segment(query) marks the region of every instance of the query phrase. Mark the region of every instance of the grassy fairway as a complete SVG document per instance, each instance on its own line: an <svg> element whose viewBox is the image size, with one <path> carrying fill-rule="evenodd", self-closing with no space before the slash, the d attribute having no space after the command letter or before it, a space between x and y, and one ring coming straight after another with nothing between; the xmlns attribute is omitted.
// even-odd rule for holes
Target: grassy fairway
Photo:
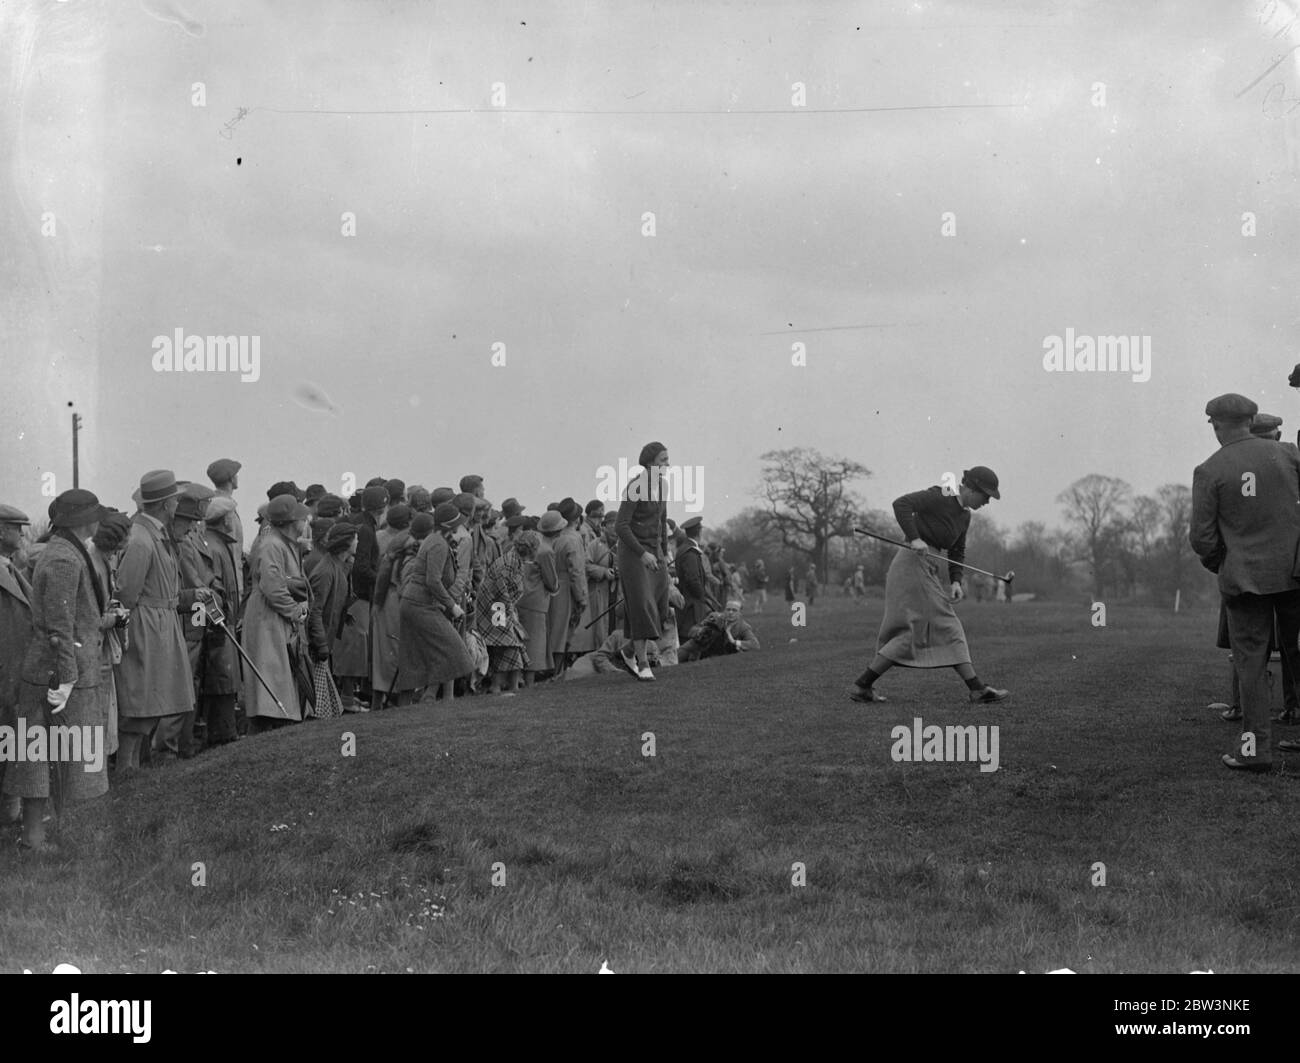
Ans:
<svg viewBox="0 0 1300 1063"><path fill-rule="evenodd" d="M1236 732L1203 707L1226 695L1227 671L1211 612L1178 615L1111 604L1107 628L1092 628L1087 604L961 604L981 678L1013 690L1002 706L971 707L952 671L894 671L878 685L888 704L856 706L844 694L873 641L881 606L834 598L812 608L807 628L792 629L778 601L756 620L761 653L662 670L652 687L618 675L548 686L512 699L481 698L308 724L144 773L114 791L98 819L82 810L64 830L71 855L41 859L0 851L0 961L8 971L72 962L86 971L596 971L606 958L615 971L1041 971L1066 965L1080 972L1300 970L1300 897L1294 873L1300 758L1277 755L1278 773L1243 777L1218 764ZM977 764L893 763L889 730L918 716L928 724L999 723L1001 770L981 774ZM343 731L356 733L356 757L341 756ZM654 732L657 756L642 757L643 732ZM791 886L793 863L805 864L807 885ZM1107 885L1091 885L1093 863L1105 863ZM192 885L194 863L204 863L207 885Z"/></svg>

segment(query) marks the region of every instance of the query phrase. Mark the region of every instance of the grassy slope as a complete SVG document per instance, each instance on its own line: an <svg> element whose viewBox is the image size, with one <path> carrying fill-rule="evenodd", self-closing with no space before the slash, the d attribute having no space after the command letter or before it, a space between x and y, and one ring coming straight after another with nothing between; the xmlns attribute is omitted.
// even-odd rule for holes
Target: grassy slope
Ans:
<svg viewBox="0 0 1300 1063"><path fill-rule="evenodd" d="M755 622L766 647L760 654L662 670L653 688L617 675L548 686L513 699L480 698L305 725L141 774L96 812L81 812L67 830L76 857L20 859L10 846L0 853L0 965L48 970L61 959L90 971L495 971L595 971L605 958L616 971L1040 971L1060 966L1087 971L1296 970L1299 902L1290 867L1297 847L1295 756L1280 775L1242 778L1217 764L1235 732L1203 708L1226 693L1224 653L1212 649L1214 617L1111 606L1106 629L1092 628L1088 605L964 603L962 609L981 676L1014 692L1003 706L970 708L952 671L894 672L878 685L892 700L875 708L848 703L843 690L862 665L881 607L831 599L813 608L808 628L792 630L775 602ZM889 729L918 715L928 723L999 722L1001 770L982 774L975 764L894 764ZM341 732L357 734L357 756L341 757ZM642 732L654 731L658 756L641 756ZM1090 885L1093 862L1106 863L1108 885ZM807 886L791 886L792 862L806 864ZM207 886L191 886L193 862L206 864ZM505 886L491 885L496 861L505 864Z"/></svg>

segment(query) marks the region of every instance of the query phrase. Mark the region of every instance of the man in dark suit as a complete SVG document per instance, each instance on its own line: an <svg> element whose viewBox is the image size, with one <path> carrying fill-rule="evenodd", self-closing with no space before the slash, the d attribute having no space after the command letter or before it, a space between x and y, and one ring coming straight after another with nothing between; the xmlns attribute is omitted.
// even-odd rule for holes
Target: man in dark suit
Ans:
<svg viewBox="0 0 1300 1063"><path fill-rule="evenodd" d="M691 629L702 622L711 612L720 610L720 606L708 583L709 568L699 543L702 525L702 517L693 516L680 525L685 537L677 548L675 563L679 589L685 601L684 606L677 610L677 623L679 634L689 637Z"/></svg>
<svg viewBox="0 0 1300 1063"><path fill-rule="evenodd" d="M1230 642L1241 688L1243 731L1236 753L1222 756L1225 767L1266 772L1272 764L1271 725L1265 675L1270 631L1276 617L1283 653L1290 655L1291 674L1300 674L1300 579L1296 575L1297 551L1300 547L1300 458L1271 440L1252 435L1250 422L1259 409L1253 401L1235 393L1213 398L1205 408L1221 447L1194 471L1190 543L1205 567L1217 573L1227 616ZM1300 751L1300 743L1283 742L1279 749Z"/></svg>

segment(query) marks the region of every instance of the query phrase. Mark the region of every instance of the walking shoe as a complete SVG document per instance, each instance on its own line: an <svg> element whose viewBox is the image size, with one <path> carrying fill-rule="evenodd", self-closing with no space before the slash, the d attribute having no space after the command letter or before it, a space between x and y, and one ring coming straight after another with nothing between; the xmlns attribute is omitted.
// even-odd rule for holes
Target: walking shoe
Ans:
<svg viewBox="0 0 1300 1063"><path fill-rule="evenodd" d="M627 653L630 646L620 651L619 657L626 670L634 677L639 677L639 668L635 659L635 655Z"/></svg>
<svg viewBox="0 0 1300 1063"><path fill-rule="evenodd" d="M1230 769L1262 773L1272 771L1272 764L1240 760L1229 754L1223 754L1220 761Z"/></svg>
<svg viewBox="0 0 1300 1063"><path fill-rule="evenodd" d="M639 669L637 673L638 680L647 681L652 681L656 678L648 665Z"/></svg>
<svg viewBox="0 0 1300 1063"><path fill-rule="evenodd" d="M1290 739L1277 742L1277 748L1284 752L1293 752L1300 753L1300 741Z"/></svg>
<svg viewBox="0 0 1300 1063"><path fill-rule="evenodd" d="M849 699L854 702L865 703L886 702L888 698L875 692L872 688L866 688L855 685L849 693Z"/></svg>
<svg viewBox="0 0 1300 1063"><path fill-rule="evenodd" d="M998 702L1006 699L1009 695L1009 691L1004 689L998 689L987 686L981 691L969 691L969 699L971 703L982 704Z"/></svg>

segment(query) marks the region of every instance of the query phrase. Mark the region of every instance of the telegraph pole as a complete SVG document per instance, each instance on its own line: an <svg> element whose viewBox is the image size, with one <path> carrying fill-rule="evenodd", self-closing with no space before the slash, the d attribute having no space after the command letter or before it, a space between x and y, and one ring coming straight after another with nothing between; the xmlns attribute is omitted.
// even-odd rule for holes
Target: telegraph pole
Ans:
<svg viewBox="0 0 1300 1063"><path fill-rule="evenodd" d="M73 488L79 488L79 466L78 435L82 422L82 417L75 411L72 415L72 458Z"/></svg>

